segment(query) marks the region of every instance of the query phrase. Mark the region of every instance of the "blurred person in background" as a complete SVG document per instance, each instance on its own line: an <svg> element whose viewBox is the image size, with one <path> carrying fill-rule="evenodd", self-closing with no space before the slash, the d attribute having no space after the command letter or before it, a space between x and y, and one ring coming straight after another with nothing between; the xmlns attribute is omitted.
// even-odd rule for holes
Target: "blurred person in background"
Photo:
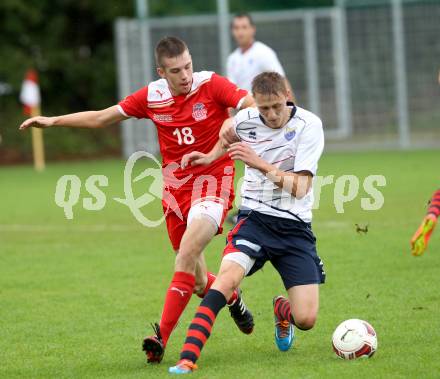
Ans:
<svg viewBox="0 0 440 379"><path fill-rule="evenodd" d="M231 32L238 47L228 56L227 65L227 78L241 88L251 92L251 87L252 81L256 76L265 71L271 71L276 72L285 77L285 72L274 50L262 42L255 40L256 28L255 24L251 16L246 13L241 13L234 16L231 25ZM291 86L286 78L286 83L289 93L289 100L294 100Z"/></svg>

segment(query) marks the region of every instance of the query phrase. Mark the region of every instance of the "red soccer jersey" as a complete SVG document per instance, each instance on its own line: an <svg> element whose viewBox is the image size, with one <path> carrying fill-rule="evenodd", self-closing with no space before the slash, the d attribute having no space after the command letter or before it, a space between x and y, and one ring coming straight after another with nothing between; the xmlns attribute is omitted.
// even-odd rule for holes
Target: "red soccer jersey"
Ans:
<svg viewBox="0 0 440 379"><path fill-rule="evenodd" d="M219 132L223 122L228 116L227 108L231 107L236 108L247 93L225 78L212 72L203 71L194 73L192 87L187 95L172 96L166 80L162 79L156 81L128 96L119 103L119 109L125 116L151 119L157 127L159 144L163 160L163 168L174 161L179 164L183 155L195 151L207 153L214 147L218 140ZM223 174L223 168L227 165L231 165L230 157L224 156L208 166L189 167L185 170L177 169L172 174L179 179L193 173L191 183L199 175L208 173L221 178ZM166 174L163 178L167 181Z"/></svg>

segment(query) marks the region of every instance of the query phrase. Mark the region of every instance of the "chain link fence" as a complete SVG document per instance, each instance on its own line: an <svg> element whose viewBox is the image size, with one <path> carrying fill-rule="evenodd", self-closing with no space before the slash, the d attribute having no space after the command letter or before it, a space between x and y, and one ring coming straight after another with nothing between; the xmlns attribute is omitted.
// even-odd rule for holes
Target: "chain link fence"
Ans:
<svg viewBox="0 0 440 379"><path fill-rule="evenodd" d="M440 86L438 77L440 68L440 1L364 0L341 0L333 8L325 8L252 13L257 27L257 39L271 46L277 53L295 92L298 104L315 112L322 118L326 131L328 149L343 150L390 148L440 147ZM121 99L156 77L154 59L154 45L164 35L174 35L186 40L191 51L195 70L211 70L222 73L227 53L234 44L230 37L227 0L219 1L219 14L213 15L136 19L119 19L115 25L119 88ZM125 157L137 150L146 150L152 153L158 153L156 130L150 121L128 120L122 129Z"/></svg>

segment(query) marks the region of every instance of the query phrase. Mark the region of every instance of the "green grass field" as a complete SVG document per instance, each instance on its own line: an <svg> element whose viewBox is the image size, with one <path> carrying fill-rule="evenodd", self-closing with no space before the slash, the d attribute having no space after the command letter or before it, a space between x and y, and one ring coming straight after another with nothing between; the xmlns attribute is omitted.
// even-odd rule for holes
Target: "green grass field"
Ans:
<svg viewBox="0 0 440 379"><path fill-rule="evenodd" d="M123 197L123 160L51 164L43 174L37 174L29 167L0 168L0 378L149 378L168 377L167 369L176 362L185 332L200 299L193 298L171 338L162 365L148 366L140 347L143 336L150 333L149 323L159 319L165 292L172 274L173 256L164 225L154 229L145 228L136 221L127 207L114 201L112 197ZM321 304L318 322L312 331L297 333L297 340L292 350L286 353L278 352L273 341L272 298L283 291L282 283L271 265L243 282L244 297L255 316L256 328L252 335L246 336L238 332L227 311L220 314L211 338L203 352L195 378L440 378L439 344L440 340L440 230L434 233L427 254L417 259L409 254L409 240L425 213L426 203L439 184L440 151L411 151L349 154L325 153L321 161L319 175L355 174L362 181L369 174L383 174L387 180L387 186L381 189L386 199L383 208L377 211L363 211L359 202L364 193L345 206L345 213L337 214L333 202L334 186L324 186L319 209L315 211L314 230L318 240L319 253L325 263L327 283L321 287ZM66 220L62 209L55 205L54 195L57 179L64 174L77 174L83 183L90 174L103 174L109 177L109 186L104 189L107 199L105 209L96 212L84 210L80 203L73 208L74 220ZM338 323L347 318L363 318L372 323L378 334L379 350L371 360L343 361L337 358L331 348L331 335ZM218 269L225 236L218 236L206 250L208 265L214 272ZM157 218L162 210L158 199L144 213ZM358 236L353 223L369 224L369 234ZM80 202L88 195L82 188Z"/></svg>

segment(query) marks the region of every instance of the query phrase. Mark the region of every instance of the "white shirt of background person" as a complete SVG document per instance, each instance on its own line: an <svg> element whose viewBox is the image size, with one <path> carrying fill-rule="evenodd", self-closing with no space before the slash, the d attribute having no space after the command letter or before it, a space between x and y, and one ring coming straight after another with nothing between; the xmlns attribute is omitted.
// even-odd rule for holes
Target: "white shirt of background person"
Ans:
<svg viewBox="0 0 440 379"><path fill-rule="evenodd" d="M236 50L229 55L227 62L227 78L239 87L251 92L251 84L254 77L265 71L274 71L285 77L285 73L282 66L279 61L277 56L273 49L261 42L255 40L256 27L250 15L246 14L237 14L233 19L231 27L233 36L238 46Z"/></svg>

